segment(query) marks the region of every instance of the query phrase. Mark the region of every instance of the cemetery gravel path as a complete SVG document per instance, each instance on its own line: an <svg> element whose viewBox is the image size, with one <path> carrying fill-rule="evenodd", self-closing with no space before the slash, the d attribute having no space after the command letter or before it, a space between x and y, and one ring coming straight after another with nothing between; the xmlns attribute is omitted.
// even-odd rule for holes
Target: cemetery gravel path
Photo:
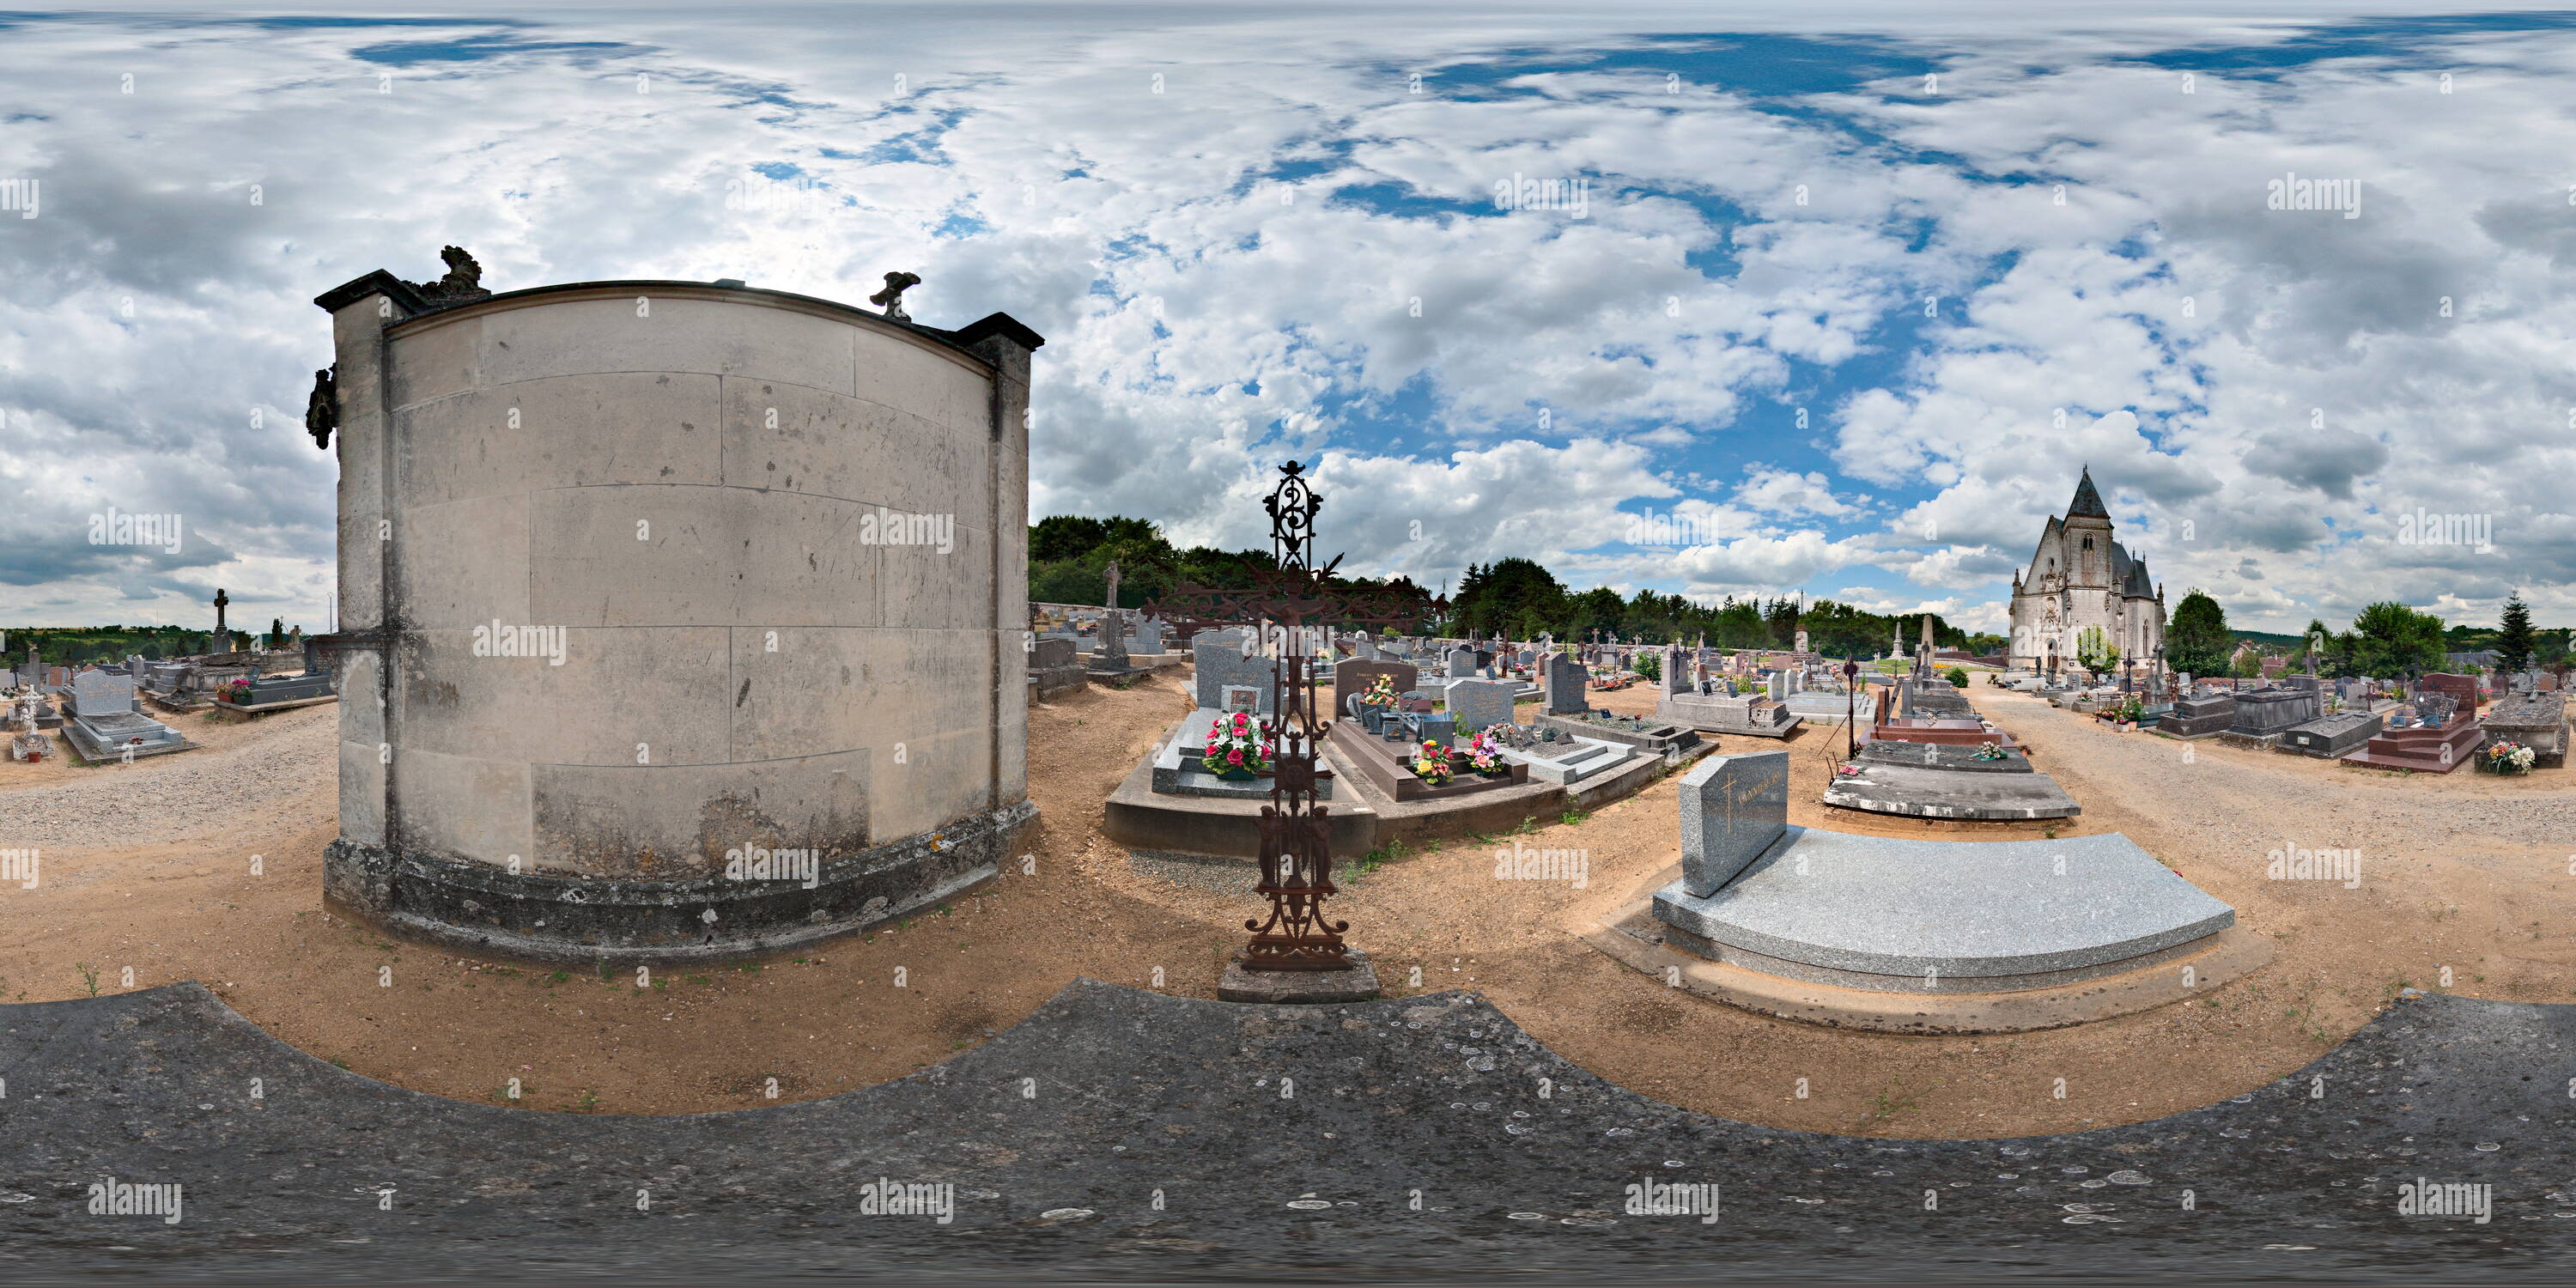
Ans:
<svg viewBox="0 0 2576 1288"><path fill-rule="evenodd" d="M140 760L131 766L63 767L62 773L18 780L29 785L0 790L0 845L56 850L161 844L210 833L249 832L336 818L337 706L325 704L257 718L258 729L210 747ZM201 717L171 718L193 741L207 738ZM327 794L316 794L316 783L331 787Z"/></svg>
<svg viewBox="0 0 2576 1288"><path fill-rule="evenodd" d="M39 890L0 889L0 998L43 1001L192 978L289 1043L370 1076L433 1094L490 1101L510 1077L524 1081L523 1108L669 1114L727 1109L816 1097L904 1075L986 1040L1079 976L1205 997L1252 904L1250 865L1179 870L1138 861L1099 835L1102 801L1188 703L1186 668L1120 692L1089 687L1031 708L1028 771L1041 816L1036 866L917 919L787 957L633 980L455 956L343 920L319 903L320 849L336 832L336 712L327 706L204 731L209 748L120 769L12 768L0 777L0 844L44 846L46 879ZM1576 821L1535 819L1521 843L1585 854L1586 884L1495 880L1491 847L1461 841L1344 874L1347 894L1334 903L1397 996L1457 987L1480 992L1565 1056L1634 1091L1707 1113L1774 1126L1881 1136L2007 1136L2139 1121L2240 1094L2301 1067L2369 1020L2405 982L2498 999L2576 1000L2564 912L2576 895L2568 770L2527 779L2394 777L2292 758L2119 734L2032 700L1980 689L1975 695L2086 808L2060 835L2122 830L2280 943L2273 965L2206 998L2071 1029L2011 1035L1944 1037L1847 1032L1771 1019L1670 990L1586 947L1573 933L1678 857L1677 799L1670 779ZM2038 825L1964 825L1856 816L1820 805L1839 731L1812 728L1791 741L1795 823L1950 840L2039 836ZM2287 844L2363 851L2360 885L2265 879L2265 852ZM1614 710L1651 711L1649 688L1603 695ZM245 875L251 852L269 856L264 879Z"/></svg>

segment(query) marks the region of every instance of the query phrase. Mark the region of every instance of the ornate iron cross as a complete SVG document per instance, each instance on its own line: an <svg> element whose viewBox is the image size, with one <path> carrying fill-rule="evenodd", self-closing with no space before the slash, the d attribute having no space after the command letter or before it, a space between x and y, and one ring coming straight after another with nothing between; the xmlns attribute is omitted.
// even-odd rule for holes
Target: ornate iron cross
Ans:
<svg viewBox="0 0 2576 1288"><path fill-rule="evenodd" d="M1275 568L1255 571L1251 589L1182 585L1144 610L1154 616L1246 621L1258 632L1265 622L1286 638L1274 661L1274 720L1264 730L1277 740L1271 797L1261 816L1261 877L1255 891L1270 903L1268 915L1244 923L1253 934L1243 961L1248 970L1329 971L1349 966L1342 934L1350 927L1326 917L1322 905L1333 893L1329 808L1316 802L1316 789L1333 775L1317 763L1331 720L1318 717L1315 699L1317 668L1297 647L1307 622L1409 627L1448 608L1402 577L1384 587L1336 590L1329 583L1340 556L1318 569L1312 551L1314 519L1322 501L1293 461L1281 466L1282 478L1264 503L1271 519Z"/></svg>

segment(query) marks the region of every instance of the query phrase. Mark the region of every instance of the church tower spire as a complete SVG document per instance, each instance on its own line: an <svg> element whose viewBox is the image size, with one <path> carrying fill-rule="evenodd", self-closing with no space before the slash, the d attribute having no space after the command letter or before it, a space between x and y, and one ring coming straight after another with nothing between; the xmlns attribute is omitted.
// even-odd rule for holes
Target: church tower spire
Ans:
<svg viewBox="0 0 2576 1288"><path fill-rule="evenodd" d="M2066 513L2068 518L2084 517L2108 519L2109 515L2089 475L2089 465L2083 469L2076 491Z"/></svg>

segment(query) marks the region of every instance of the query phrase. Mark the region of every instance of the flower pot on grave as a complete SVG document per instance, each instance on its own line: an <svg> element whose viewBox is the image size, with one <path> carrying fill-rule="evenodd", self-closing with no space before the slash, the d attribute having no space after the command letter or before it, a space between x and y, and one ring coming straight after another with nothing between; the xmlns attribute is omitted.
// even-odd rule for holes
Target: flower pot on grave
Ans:
<svg viewBox="0 0 2576 1288"><path fill-rule="evenodd" d="M1216 777L1224 781L1250 781L1259 776L1254 770L1240 766L1228 766L1215 772Z"/></svg>

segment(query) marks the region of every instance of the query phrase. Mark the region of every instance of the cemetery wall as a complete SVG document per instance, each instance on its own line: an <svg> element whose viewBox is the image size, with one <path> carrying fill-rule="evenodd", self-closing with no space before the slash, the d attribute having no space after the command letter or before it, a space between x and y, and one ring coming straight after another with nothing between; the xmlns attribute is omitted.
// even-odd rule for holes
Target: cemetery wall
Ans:
<svg viewBox="0 0 2576 1288"><path fill-rule="evenodd" d="M1029 350L1044 342L1002 314L949 333L798 295L691 283L588 283L516 292L410 316L419 299L379 272L327 295L338 353L342 665L342 833L327 882L333 897L396 921L535 951L715 955L809 938L890 916L984 878L1025 821L1026 408ZM743 875L762 851L814 862L812 882Z"/></svg>

